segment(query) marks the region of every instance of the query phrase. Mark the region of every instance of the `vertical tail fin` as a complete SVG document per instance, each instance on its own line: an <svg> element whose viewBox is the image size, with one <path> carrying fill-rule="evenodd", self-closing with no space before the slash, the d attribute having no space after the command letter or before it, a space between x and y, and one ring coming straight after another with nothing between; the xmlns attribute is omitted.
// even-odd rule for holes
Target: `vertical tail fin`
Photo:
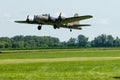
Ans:
<svg viewBox="0 0 120 80"><path fill-rule="evenodd" d="M71 23L73 24L80 24L80 22L78 21L74 22ZM75 12L74 17L78 17L79 15L80 14L76 13Z"/></svg>
<svg viewBox="0 0 120 80"><path fill-rule="evenodd" d="M79 15L80 14L76 13L75 12L74 17L78 17Z"/></svg>

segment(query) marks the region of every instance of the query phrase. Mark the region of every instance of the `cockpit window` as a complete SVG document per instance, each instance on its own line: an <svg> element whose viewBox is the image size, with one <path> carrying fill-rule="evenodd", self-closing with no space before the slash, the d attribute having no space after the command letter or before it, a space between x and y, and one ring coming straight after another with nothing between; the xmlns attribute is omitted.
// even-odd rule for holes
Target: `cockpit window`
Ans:
<svg viewBox="0 0 120 80"><path fill-rule="evenodd" d="M42 14L42 16L48 16L48 14Z"/></svg>

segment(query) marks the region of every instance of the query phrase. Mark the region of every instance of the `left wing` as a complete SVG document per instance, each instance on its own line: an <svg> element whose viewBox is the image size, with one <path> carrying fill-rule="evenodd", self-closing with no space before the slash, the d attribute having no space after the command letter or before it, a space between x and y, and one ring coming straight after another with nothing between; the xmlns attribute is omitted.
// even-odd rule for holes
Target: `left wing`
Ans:
<svg viewBox="0 0 120 80"><path fill-rule="evenodd" d="M27 22L25 21L15 21L13 22L19 23L23 23L27 24Z"/></svg>
<svg viewBox="0 0 120 80"><path fill-rule="evenodd" d="M94 16L88 15L84 16L80 16L76 17L65 18L65 19L58 21L61 23L69 23L77 21L85 20L86 19L92 18Z"/></svg>
<svg viewBox="0 0 120 80"><path fill-rule="evenodd" d="M13 21L17 23L28 24L39 24L33 21L28 21L30 22L24 21Z"/></svg>

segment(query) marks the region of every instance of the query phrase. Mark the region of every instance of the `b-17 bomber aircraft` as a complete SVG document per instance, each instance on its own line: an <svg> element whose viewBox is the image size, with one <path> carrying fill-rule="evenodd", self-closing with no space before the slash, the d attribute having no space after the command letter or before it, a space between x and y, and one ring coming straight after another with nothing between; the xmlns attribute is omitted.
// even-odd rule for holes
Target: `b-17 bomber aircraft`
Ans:
<svg viewBox="0 0 120 80"><path fill-rule="evenodd" d="M39 26L38 25L38 30L41 30L43 24L44 25L53 25L54 30L55 29L59 29L61 27L62 28L66 28L70 29L71 32L73 30L71 29L76 29L81 30L83 26L90 26L90 24L80 24L79 21L91 18L93 17L91 15L79 16L77 12L76 14L75 12L74 17L70 17L66 18L62 16L61 17L61 12L60 15L57 17L59 18L57 18L50 16L50 14L35 15L33 16L35 17L31 17L28 15L26 20L24 21L14 21L17 23L34 24L38 24Z"/></svg>

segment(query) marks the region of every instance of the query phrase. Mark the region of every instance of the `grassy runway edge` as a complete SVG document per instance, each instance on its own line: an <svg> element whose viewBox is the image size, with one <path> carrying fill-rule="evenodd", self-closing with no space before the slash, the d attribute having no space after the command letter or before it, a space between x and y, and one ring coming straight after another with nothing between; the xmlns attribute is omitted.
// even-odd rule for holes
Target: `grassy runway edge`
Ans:
<svg viewBox="0 0 120 80"><path fill-rule="evenodd" d="M73 48L73 50L67 52L67 50L63 51L59 50L55 51L51 51L50 49L50 52L46 50L46 52L38 52L40 51L34 52L28 52L24 54L24 52L22 52L22 54L18 52L9 54L9 53L4 54L0 54L0 58L4 58L2 59L0 59L0 80L114 80L119 79L120 73L120 50L99 50L99 49L95 51L94 50L89 52L87 49L83 51L75 50L75 52Z"/></svg>

